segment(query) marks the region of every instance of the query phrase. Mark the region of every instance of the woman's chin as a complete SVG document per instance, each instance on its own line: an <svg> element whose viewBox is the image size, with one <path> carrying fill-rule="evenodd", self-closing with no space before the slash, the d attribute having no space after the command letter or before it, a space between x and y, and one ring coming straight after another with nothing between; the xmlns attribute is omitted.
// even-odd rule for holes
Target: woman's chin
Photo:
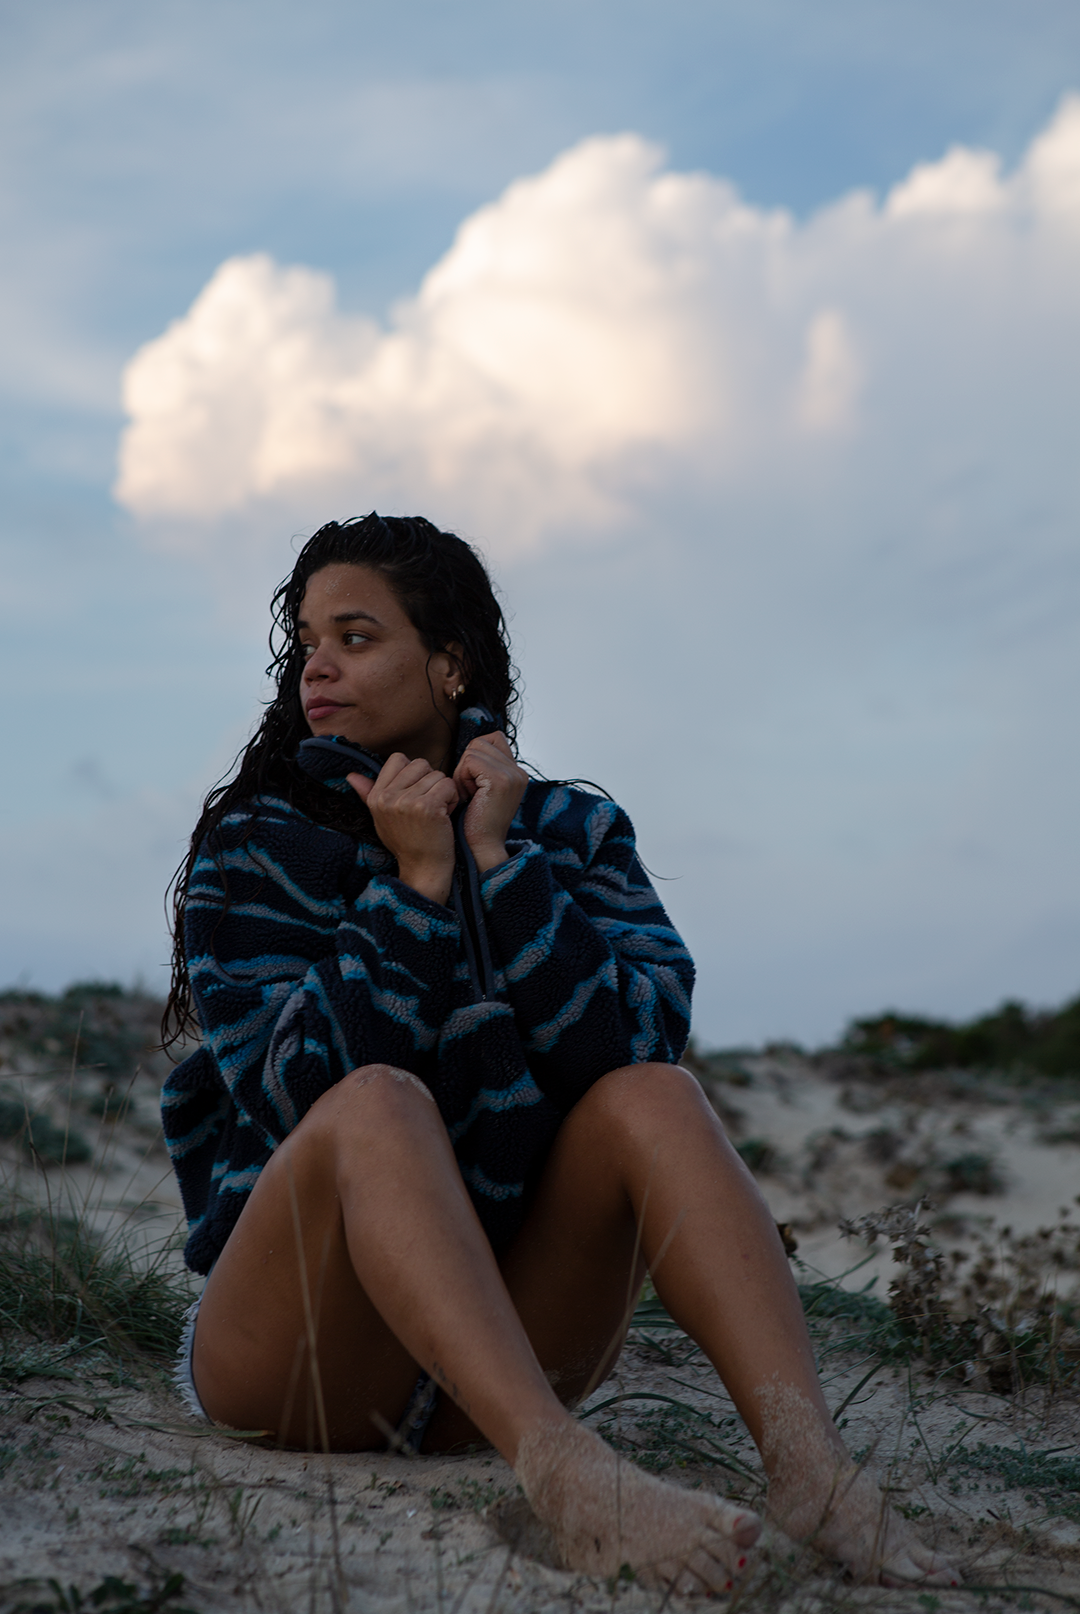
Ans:
<svg viewBox="0 0 1080 1614"><path fill-rule="evenodd" d="M304 716L313 734L322 734L343 732L348 720L346 708L328 706L309 710Z"/></svg>

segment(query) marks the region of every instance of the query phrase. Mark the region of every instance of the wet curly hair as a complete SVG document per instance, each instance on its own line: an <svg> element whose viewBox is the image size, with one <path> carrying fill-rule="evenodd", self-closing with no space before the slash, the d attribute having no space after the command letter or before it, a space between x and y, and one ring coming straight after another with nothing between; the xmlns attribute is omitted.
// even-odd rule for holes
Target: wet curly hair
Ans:
<svg viewBox="0 0 1080 1614"><path fill-rule="evenodd" d="M421 517L384 517L375 514L325 524L303 545L290 576L277 588L272 599L271 660L266 672L277 688L253 737L239 754L229 773L208 792L186 856L169 886L173 941L172 981L162 1027L163 1044L168 1048L188 1031L196 1031L184 937L184 916L192 873L201 846L239 802L256 803L263 794L282 797L317 822L363 839L375 838L370 816L359 798L325 790L301 770L294 759L299 743L310 734L300 700L304 655L296 622L309 579L327 565L348 564L369 567L384 576L432 656L455 642L462 647L460 666L465 689L460 706L483 705L502 721L512 745L517 737L513 715L519 699L518 672L512 661L506 622L484 562L470 544Z"/></svg>

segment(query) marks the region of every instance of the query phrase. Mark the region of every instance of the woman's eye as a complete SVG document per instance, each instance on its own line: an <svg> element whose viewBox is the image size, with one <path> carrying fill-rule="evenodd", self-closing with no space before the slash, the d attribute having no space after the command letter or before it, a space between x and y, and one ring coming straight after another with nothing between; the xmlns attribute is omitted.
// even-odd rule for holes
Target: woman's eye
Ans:
<svg viewBox="0 0 1080 1614"><path fill-rule="evenodd" d="M314 652L315 646L310 644L302 643L300 647L303 660L309 659Z"/></svg>
<svg viewBox="0 0 1080 1614"><path fill-rule="evenodd" d="M358 630L350 630L343 635L343 642L346 644L366 642L370 636Z"/></svg>

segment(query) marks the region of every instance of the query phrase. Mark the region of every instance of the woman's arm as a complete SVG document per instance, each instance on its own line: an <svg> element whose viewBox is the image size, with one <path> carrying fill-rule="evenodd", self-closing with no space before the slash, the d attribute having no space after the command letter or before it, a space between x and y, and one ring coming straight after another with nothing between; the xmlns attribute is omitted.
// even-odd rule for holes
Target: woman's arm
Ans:
<svg viewBox="0 0 1080 1614"><path fill-rule="evenodd" d="M481 888L489 932L501 966L500 985L513 1010L532 1073L542 1089L564 1108L573 1104L600 1075L629 1063L678 1061L687 1041L694 970L690 956L663 909L637 858L631 822L616 804L563 787L550 789L537 817L537 830L547 849L535 840L511 848L514 855L484 877Z"/></svg>
<svg viewBox="0 0 1080 1614"><path fill-rule="evenodd" d="M282 802L262 807L256 820L242 813L224 823L214 846L203 849L194 872L185 920L193 989L205 1037L240 1115L272 1147L288 1134L317 1097L353 1068L376 1059L415 1069L433 1044L450 1007L452 980L459 947L458 922L453 912L384 872L376 872L356 897L355 847L347 838L314 825Z"/></svg>

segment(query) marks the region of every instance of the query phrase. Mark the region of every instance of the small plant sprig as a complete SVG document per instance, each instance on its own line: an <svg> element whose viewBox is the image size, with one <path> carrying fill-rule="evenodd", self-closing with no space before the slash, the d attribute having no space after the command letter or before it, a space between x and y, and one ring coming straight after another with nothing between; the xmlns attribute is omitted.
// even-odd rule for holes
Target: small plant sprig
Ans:
<svg viewBox="0 0 1080 1614"><path fill-rule="evenodd" d="M1055 1225L1020 1237L1007 1227L980 1238L974 1260L960 1250L947 1257L934 1241L932 1230L921 1215L934 1207L923 1199L914 1205L896 1205L840 1224L840 1232L873 1247L882 1237L892 1244L894 1261L903 1269L889 1286L889 1304L900 1330L929 1364L953 1366L973 1387L1007 1393L1033 1382L1060 1382L1080 1373L1080 1280L1062 1293L1061 1278L1070 1272L1080 1278L1080 1227L1064 1209Z"/></svg>

